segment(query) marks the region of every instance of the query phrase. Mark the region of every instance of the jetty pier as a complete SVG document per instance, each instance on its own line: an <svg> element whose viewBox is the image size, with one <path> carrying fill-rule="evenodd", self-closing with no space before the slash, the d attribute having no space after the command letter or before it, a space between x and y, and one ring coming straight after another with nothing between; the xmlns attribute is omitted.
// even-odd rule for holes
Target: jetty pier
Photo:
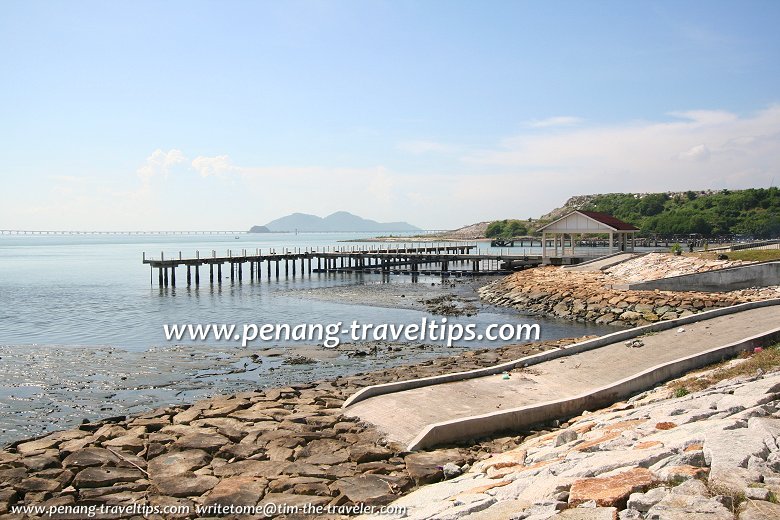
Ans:
<svg viewBox="0 0 780 520"><path fill-rule="evenodd" d="M228 249L225 255L218 255L213 249L206 256L197 251L194 257L185 258L179 253L177 257L167 258L162 252L158 258L149 257L144 251L142 262L149 265L152 272L151 279L153 285L156 271L158 285L162 287L176 286L177 269L185 270L186 284L198 286L207 275L209 284L222 283L224 266L228 280L241 282L246 277L250 281L273 278L302 276L313 273L354 273L421 275L464 276L499 275L557 260L576 264L584 259L566 257L559 259L543 258L539 255L527 255L502 249L496 252L483 253L474 244L448 244L409 247L405 245L394 247L343 247L275 249L248 251L244 249L237 252Z"/></svg>

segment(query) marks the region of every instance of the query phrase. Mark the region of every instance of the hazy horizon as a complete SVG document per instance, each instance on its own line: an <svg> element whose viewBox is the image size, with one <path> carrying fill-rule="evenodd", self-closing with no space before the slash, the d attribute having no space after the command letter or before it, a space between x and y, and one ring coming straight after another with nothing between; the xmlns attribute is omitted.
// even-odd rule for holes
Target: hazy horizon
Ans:
<svg viewBox="0 0 780 520"><path fill-rule="evenodd" d="M646 192L769 187L777 182L780 147L780 71L776 66L780 37L775 27L780 5L772 1L598 2L335 1L275 2L135 2L131 3L10 1L0 4L0 64L9 74L0 87L0 229L134 230L139 229L246 229L295 212L324 216L341 210L380 222L404 221L424 229L451 229L485 220L537 217L563 204L570 196L611 192Z"/></svg>

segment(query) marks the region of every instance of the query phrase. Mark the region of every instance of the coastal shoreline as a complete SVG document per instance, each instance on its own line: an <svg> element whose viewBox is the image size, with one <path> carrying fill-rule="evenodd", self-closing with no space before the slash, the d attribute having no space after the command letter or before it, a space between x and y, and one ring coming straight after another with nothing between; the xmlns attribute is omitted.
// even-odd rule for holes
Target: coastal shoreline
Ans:
<svg viewBox="0 0 780 520"><path fill-rule="evenodd" d="M375 427L343 416L340 406L349 395L366 386L412 377L423 377L487 366L582 340L578 338L468 351L463 354L344 377L219 396L182 405L168 406L129 417L116 417L12 443L0 453L0 512L5 513L12 504L58 505L88 503L120 504L134 502L188 505L216 503L217 499L234 504L246 502L242 489L249 486L268 500L342 504L353 503L384 504L415 487L441 478L441 466L447 463L468 464L495 451L516 446L517 436L500 437L476 443L411 454L405 452L403 447L384 442Z"/></svg>

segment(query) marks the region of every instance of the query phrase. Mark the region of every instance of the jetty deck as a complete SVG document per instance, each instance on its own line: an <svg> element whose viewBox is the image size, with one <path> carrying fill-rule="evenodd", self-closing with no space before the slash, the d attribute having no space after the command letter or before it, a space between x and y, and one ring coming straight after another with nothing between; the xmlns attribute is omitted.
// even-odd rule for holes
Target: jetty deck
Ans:
<svg viewBox="0 0 780 520"><path fill-rule="evenodd" d="M420 275L467 276L500 275L546 263L560 264L567 263L578 263L588 258L561 257L557 258L543 258L539 255L528 255L508 250L486 253L482 252L473 244L448 244L441 245L382 247L301 248L247 252L246 248L235 254L230 250L224 255L217 255L215 250L204 256L197 251L195 257L185 258L179 253L178 257L166 258L162 252L158 258L152 258L143 253L143 263L149 265L153 272L152 281L156 269L159 286L176 286L177 268L186 270L186 285L200 285L202 276L208 276L208 284L223 283L223 266L227 269L226 276L230 281L243 281L245 275L249 281L259 280L264 276L268 278L293 277L316 273L346 273L401 274L415 277ZM209 271L201 274L201 269Z"/></svg>

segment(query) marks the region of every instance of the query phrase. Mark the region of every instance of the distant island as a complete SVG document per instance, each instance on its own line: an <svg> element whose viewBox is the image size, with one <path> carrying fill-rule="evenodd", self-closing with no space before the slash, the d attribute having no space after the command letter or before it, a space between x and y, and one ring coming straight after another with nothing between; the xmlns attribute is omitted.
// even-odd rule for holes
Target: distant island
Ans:
<svg viewBox="0 0 780 520"><path fill-rule="evenodd" d="M363 218L345 211L339 211L323 218L315 215L296 213L276 219L263 226L252 226L249 233L288 232L294 231L305 232L388 232L393 231L402 232L421 231L421 229L406 222L394 222L382 223L372 220Z"/></svg>

